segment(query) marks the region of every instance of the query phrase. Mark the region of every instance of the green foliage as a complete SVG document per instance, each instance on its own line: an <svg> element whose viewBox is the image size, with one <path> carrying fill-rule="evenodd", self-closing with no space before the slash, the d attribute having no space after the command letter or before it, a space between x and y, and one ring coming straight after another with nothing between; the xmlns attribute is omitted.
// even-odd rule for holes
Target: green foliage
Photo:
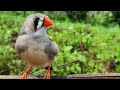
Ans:
<svg viewBox="0 0 120 90"><path fill-rule="evenodd" d="M113 19L113 13L111 12L105 11L107 12L99 11L94 11L90 12L90 10L87 14L86 23L89 23L93 25L100 25L109 26L111 23Z"/></svg>
<svg viewBox="0 0 120 90"><path fill-rule="evenodd" d="M87 12L89 11L66 11L67 15L71 21L75 22L76 21L85 21L87 16Z"/></svg>
<svg viewBox="0 0 120 90"><path fill-rule="evenodd" d="M48 28L48 34L51 39L56 43L59 45L59 52L53 63L53 69L52 74L55 75L64 75L76 73L81 73L81 68L79 64L74 63L70 65L68 65L64 67L58 68L57 66L66 64L67 63L74 61L79 60L83 62L83 73L98 73L102 72L106 65L106 63L111 61L112 59L116 64L116 69L112 71L115 72L120 72L120 29L119 25L115 24L107 25L107 23L111 20L107 17L112 17L112 13L106 15L102 13L98 12L98 13L90 17L90 13L85 16L87 19L84 20L88 23L75 21L73 22L71 21L65 12L59 11L61 12L50 11L52 12L44 11L46 12L40 11L43 13L47 14L53 20L54 24L53 26ZM13 40L16 36L14 34L19 32L21 24L22 24L25 18L24 16L26 16L32 13L36 13L33 10L32 12L28 11L24 12L20 11L15 12L9 11L10 12L5 11L7 12L1 12L0 19L0 74L21 74L28 68L28 64L21 60L14 47L14 43ZM42 74L43 76L45 70L37 67L36 67L32 69L30 73L33 75L37 75ZM76 14L78 15L76 18L80 15ZM81 15L82 16L78 18L80 18L83 16ZM84 14L86 13L85 11Z"/></svg>
<svg viewBox="0 0 120 90"><path fill-rule="evenodd" d="M112 11L113 16L111 17L113 18L111 22L114 22L120 25L120 11Z"/></svg>

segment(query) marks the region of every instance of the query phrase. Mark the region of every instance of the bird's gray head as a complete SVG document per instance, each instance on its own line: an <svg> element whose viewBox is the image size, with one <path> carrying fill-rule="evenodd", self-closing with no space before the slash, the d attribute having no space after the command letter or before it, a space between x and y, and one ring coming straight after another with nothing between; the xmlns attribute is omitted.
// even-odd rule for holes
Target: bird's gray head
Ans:
<svg viewBox="0 0 120 90"><path fill-rule="evenodd" d="M36 32L36 31L41 29L41 27L45 26L45 27L53 25L53 23L47 15L39 13L35 13L37 14L32 14L28 16L27 17L24 22L21 28L20 34L31 33L32 32Z"/></svg>

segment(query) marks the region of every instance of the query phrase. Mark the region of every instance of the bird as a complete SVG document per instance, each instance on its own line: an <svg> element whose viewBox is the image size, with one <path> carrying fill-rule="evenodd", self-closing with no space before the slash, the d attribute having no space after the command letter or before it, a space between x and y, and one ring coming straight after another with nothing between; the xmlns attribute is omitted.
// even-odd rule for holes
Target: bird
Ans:
<svg viewBox="0 0 120 90"><path fill-rule="evenodd" d="M53 21L48 17L49 16L41 13L33 13L35 14L31 14L26 17L25 20L22 25L20 30L18 38L16 39L15 46L16 50L23 61L25 61L28 65L29 63L29 66L27 70L20 76L20 79L27 79L28 74L33 67L39 67L45 69L47 69L47 71L43 79L50 79L50 71L52 67L52 64L54 60L58 53L59 48L58 45L59 44L54 43L49 37L47 33L48 27L53 25Z"/></svg>

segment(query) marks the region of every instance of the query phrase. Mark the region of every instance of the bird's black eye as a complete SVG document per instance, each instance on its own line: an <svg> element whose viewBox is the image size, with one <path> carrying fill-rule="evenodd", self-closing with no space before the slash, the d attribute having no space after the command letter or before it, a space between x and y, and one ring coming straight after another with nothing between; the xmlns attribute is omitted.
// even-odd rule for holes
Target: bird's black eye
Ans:
<svg viewBox="0 0 120 90"><path fill-rule="evenodd" d="M34 27L35 31L36 31L39 20L39 17L37 17L36 19L35 17L34 23Z"/></svg>

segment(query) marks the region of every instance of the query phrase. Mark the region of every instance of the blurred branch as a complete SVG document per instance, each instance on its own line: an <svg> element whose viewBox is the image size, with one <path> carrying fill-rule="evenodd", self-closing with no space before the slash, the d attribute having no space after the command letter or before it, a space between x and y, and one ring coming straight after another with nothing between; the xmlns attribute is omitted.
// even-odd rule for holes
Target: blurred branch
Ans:
<svg viewBox="0 0 120 90"><path fill-rule="evenodd" d="M0 71L0 74L9 70L11 69L9 67L8 69Z"/></svg>
<svg viewBox="0 0 120 90"><path fill-rule="evenodd" d="M71 61L73 62L65 63L67 64L57 66L56 68L60 68L65 67L68 65L70 65L74 63L76 64L76 63L80 65L82 75L83 73L83 62L80 60L73 61L75 60Z"/></svg>

